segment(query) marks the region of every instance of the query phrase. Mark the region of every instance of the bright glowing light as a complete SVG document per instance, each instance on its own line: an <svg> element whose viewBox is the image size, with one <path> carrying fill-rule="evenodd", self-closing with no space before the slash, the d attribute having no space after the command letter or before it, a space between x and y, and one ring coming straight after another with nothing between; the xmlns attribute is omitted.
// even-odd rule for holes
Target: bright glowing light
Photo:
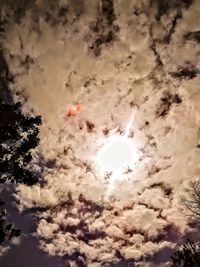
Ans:
<svg viewBox="0 0 200 267"><path fill-rule="evenodd" d="M80 103L76 103L78 104L73 105L68 109L66 114L68 117L75 116L79 113L84 110L84 108L82 104Z"/></svg>
<svg viewBox="0 0 200 267"><path fill-rule="evenodd" d="M99 152L97 161L100 166L104 172L115 172L121 170L125 167L127 167L131 164L135 163L138 159L138 157L137 152L132 139L128 138L124 136L114 135L116 136L112 136Z"/></svg>
<svg viewBox="0 0 200 267"><path fill-rule="evenodd" d="M133 169L132 168L139 159L138 151L135 145L133 138L129 138L129 136L132 126L136 114L136 110L134 110L128 122L123 135L119 135L115 134L111 136L107 139L97 155L96 162L100 167L103 175L108 174L109 176L109 181L107 189L104 196L105 200L108 200L113 191L114 191L117 184L117 181L121 181L126 180L127 176L125 172L127 168Z"/></svg>

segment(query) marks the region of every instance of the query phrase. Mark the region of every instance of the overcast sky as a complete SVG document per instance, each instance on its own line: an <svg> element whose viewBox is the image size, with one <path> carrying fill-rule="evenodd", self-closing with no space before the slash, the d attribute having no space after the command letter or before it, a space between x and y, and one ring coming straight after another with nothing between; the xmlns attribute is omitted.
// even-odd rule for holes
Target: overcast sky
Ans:
<svg viewBox="0 0 200 267"><path fill-rule="evenodd" d="M41 131L41 143L34 155L34 166L47 182L42 188L37 185L31 188L21 185L18 188L19 211L34 208L38 211L36 221L30 235L25 225L29 223L25 214L20 214L26 237L22 237L2 258L1 267L18 266L41 266L45 267L84 266L92 267L109 266L133 266L133 262L138 266L168 266L171 253L189 237L199 239L196 231L188 222L184 214L184 208L180 203L180 197L188 194L188 182L192 179L197 179L200 172L199 164L200 158L199 141L200 105L199 75L200 49L200 4L198 0L189 1L109 0L70 0L48 1L42 0L15 2L2 0L2 17L6 19L5 31L2 36L3 50L14 81L9 85L16 100L24 101L24 109L42 115L44 121ZM132 141L138 154L138 161L133 163L120 181L115 181L109 197L107 196L110 176L103 175L95 159L99 150L111 135L123 133L134 111L135 115L130 130ZM66 109L79 101L84 104L85 110L74 117L66 117ZM16 220L17 212L11 219ZM30 237L31 233L36 239Z"/></svg>

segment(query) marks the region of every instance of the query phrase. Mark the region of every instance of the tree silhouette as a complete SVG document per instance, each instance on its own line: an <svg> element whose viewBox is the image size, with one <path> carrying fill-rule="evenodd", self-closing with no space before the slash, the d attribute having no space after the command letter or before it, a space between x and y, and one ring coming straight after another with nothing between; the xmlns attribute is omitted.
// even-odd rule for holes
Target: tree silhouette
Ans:
<svg viewBox="0 0 200 267"><path fill-rule="evenodd" d="M36 184L38 180L34 173L28 169L28 165L32 159L31 150L37 146L39 142L39 131L38 127L41 123L41 117L39 116L32 117L28 115L23 114L21 108L21 104L17 103L12 105L6 104L1 101L0 104L0 183L7 181L18 183L22 183L27 185L31 185Z"/></svg>
<svg viewBox="0 0 200 267"><path fill-rule="evenodd" d="M31 153L32 149L36 148L39 142L39 131L38 126L42 123L41 116L31 116L22 112L22 107L20 103L12 104L6 104L0 98L0 183L10 182L13 183L22 183L30 186L37 183L38 179L34 173L34 172L30 170L29 164L32 159ZM2 208L0 210L0 244L6 240L10 239L14 236L18 236L20 233L20 231L14 228L12 224L8 224L6 221L6 210ZM0 205L1 207L4 203L0 200Z"/></svg>
<svg viewBox="0 0 200 267"><path fill-rule="evenodd" d="M200 265L200 243L194 243L189 240L183 245L183 246L181 249L177 250L171 258L172 258L172 267L199 267Z"/></svg>
<svg viewBox="0 0 200 267"><path fill-rule="evenodd" d="M0 209L0 243L1 245L4 241L9 240L14 237L16 237L20 235L20 230L15 228L12 224L7 223L6 220L7 211L4 209ZM4 202L0 201L0 206L4 204Z"/></svg>
<svg viewBox="0 0 200 267"><path fill-rule="evenodd" d="M189 185L190 185L190 199L186 199L185 197L181 197L183 198L181 199L183 203L187 209L189 213L188 215L192 221L193 220L199 222L200 220L200 182L198 181L191 181Z"/></svg>
<svg viewBox="0 0 200 267"><path fill-rule="evenodd" d="M171 256L173 264L172 267L199 267L200 265L200 243L195 243L188 240L183 246L183 247L176 251L172 257ZM187 216L188 216L190 220L198 224L199 224L200 218L200 182L198 181L192 181L189 183L190 189L190 196L188 200L185 196L181 198L182 203L184 204L188 212Z"/></svg>

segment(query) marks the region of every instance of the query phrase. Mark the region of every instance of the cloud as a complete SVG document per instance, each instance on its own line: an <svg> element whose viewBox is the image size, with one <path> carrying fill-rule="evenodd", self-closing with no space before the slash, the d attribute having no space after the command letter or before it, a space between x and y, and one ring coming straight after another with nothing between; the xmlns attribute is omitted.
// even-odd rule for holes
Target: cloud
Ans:
<svg viewBox="0 0 200 267"><path fill-rule="evenodd" d="M3 247L4 246L0 246L0 255L1 257L5 255L8 251L9 250L9 246Z"/></svg>
<svg viewBox="0 0 200 267"><path fill-rule="evenodd" d="M186 33L196 31L199 22L193 16L197 16L198 0L188 7L181 4L178 8L180 14L179 18L173 6L149 6L149 1L129 1L125 6L119 1L109 1L116 17L109 28L105 16L98 12L98 1L81 3L81 11L77 5L66 8L71 1L64 1L52 9L48 8L49 14L47 18L43 4L37 0L39 20L33 24L32 11L27 11L19 24L10 24L5 36L4 48L14 80L12 87L16 99L25 96L27 108L32 108L44 117L44 123L41 129L41 143L34 155L34 165L39 173L44 176L46 183L43 187L38 186L28 187L20 185L18 195L21 210L34 207L46 208L38 214L38 222L37 233L42 249L52 255L59 255L72 266L84 265L88 267L117 264L121 262L151 265L168 264L169 257L176 244L180 245L191 230L190 226L184 216L182 207L179 200L191 178L199 175L199 152L196 147L199 137L199 94L198 90L199 78L198 72L192 76L188 76L186 68L193 66L198 70L198 62L199 48L194 38L186 38ZM131 116L133 108L137 110L131 130L133 141L139 151L140 160L127 171L125 180L116 182L113 192L108 196L109 175L103 177L94 161L95 155L109 135L123 132ZM72 118L65 118L65 112L70 105L80 100L86 108L79 116ZM101 35L107 34L107 27L111 30L117 25L119 29L114 40L107 43L99 39ZM97 55L90 51L91 42L100 42L101 53ZM58 19L57 12L65 15ZM92 131L88 127L89 123L94 126ZM91 25L96 25L96 33ZM162 256L165 252L167 257Z"/></svg>

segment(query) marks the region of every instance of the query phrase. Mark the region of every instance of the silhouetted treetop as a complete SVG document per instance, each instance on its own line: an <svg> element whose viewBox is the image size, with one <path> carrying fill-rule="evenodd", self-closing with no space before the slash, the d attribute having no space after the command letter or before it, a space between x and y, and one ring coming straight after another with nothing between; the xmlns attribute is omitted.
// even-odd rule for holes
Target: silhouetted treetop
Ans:
<svg viewBox="0 0 200 267"><path fill-rule="evenodd" d="M38 180L34 173L28 168L28 165L32 159L31 153L32 149L36 148L39 143L39 130L38 126L42 123L41 116L31 116L22 112L21 103L17 103L12 105L4 103L1 99L0 101L0 182L3 183L8 180L11 182L19 183L23 183L27 185L31 185L36 184Z"/></svg>
<svg viewBox="0 0 200 267"><path fill-rule="evenodd" d="M6 219L7 213L8 212L4 209L0 208L0 246L4 241L9 240L14 237L18 237L20 234L20 230L15 228L13 225L14 224L7 223ZM0 206L1 206L5 203L1 201L0 202Z"/></svg>
<svg viewBox="0 0 200 267"><path fill-rule="evenodd" d="M172 258L172 267L199 267L200 265L200 243L195 243L188 240L183 246L181 249L177 250L171 258Z"/></svg>

